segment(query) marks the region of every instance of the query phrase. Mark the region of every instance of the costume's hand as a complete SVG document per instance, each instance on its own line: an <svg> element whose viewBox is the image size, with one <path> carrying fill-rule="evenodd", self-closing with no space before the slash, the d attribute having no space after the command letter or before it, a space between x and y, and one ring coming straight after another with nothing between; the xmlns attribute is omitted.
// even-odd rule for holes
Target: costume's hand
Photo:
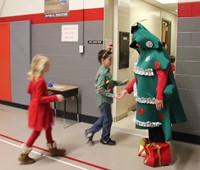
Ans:
<svg viewBox="0 0 200 170"><path fill-rule="evenodd" d="M62 102L64 99L64 97L62 95L58 94L59 95L55 95L57 96L57 100L58 102Z"/></svg>
<svg viewBox="0 0 200 170"><path fill-rule="evenodd" d="M121 91L117 94L115 98L117 99L121 99L126 95L127 91L128 90L123 90Z"/></svg>
<svg viewBox="0 0 200 170"><path fill-rule="evenodd" d="M156 98L156 109L160 111L163 107L163 100L157 100Z"/></svg>

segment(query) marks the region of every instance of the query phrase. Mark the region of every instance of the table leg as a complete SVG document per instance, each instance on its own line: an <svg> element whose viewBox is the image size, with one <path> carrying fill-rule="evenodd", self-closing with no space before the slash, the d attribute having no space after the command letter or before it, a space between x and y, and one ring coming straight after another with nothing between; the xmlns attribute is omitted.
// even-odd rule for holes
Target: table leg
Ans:
<svg viewBox="0 0 200 170"><path fill-rule="evenodd" d="M77 122L80 122L79 111L79 105L78 96L76 94L75 99L76 97L77 107Z"/></svg>
<svg viewBox="0 0 200 170"><path fill-rule="evenodd" d="M63 112L64 124L65 126L66 120L65 116L66 112L66 99L64 99L64 108Z"/></svg>
<svg viewBox="0 0 200 170"><path fill-rule="evenodd" d="M56 102L54 102L54 109L55 117L57 117L57 113Z"/></svg>
<svg viewBox="0 0 200 170"><path fill-rule="evenodd" d="M76 123L72 123L68 125L66 125L65 112L66 114L66 99L64 99L64 112L63 110L64 114L63 112L64 118L64 128L68 128L68 127L73 125L74 124ZM78 96L77 95L73 96L76 98L77 106L77 122L80 122L79 113L79 105Z"/></svg>

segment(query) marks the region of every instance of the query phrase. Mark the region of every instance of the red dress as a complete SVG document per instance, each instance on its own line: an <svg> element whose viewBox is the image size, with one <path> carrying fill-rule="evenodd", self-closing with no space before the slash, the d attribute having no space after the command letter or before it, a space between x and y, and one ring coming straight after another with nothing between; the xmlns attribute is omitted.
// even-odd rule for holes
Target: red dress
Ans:
<svg viewBox="0 0 200 170"><path fill-rule="evenodd" d="M57 99L56 95L53 95L49 96L48 93L47 89L47 85L43 77L40 77L36 80L32 80L29 84L27 91L31 95L31 99L28 110L28 125L31 129L32 128L37 131L41 131L44 127L44 129L48 129L53 123L53 112L50 105L51 102L57 101Z"/></svg>

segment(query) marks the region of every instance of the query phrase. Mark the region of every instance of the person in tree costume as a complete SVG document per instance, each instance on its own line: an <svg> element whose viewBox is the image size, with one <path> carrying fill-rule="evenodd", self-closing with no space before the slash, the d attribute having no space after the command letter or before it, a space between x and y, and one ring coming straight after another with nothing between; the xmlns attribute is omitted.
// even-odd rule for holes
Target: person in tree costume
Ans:
<svg viewBox="0 0 200 170"><path fill-rule="evenodd" d="M133 34L131 43L130 47L138 51L139 55L138 61L135 64L134 68L134 72L135 78L129 83L127 87L118 94L118 99L123 98L125 94L134 92L135 97L137 102L136 109L136 116L135 120L136 128L141 129L148 129L149 133L149 140L152 142L163 142L172 140L172 135L171 124L178 123L182 123L186 121L186 117L179 96L176 84L174 78L170 62L170 58L164 49L161 41L144 27L140 22L132 26L131 33Z"/></svg>

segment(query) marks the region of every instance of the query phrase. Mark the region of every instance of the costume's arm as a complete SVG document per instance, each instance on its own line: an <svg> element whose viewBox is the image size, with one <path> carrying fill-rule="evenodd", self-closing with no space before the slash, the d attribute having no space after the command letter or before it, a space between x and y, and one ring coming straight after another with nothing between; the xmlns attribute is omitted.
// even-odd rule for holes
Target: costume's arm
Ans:
<svg viewBox="0 0 200 170"><path fill-rule="evenodd" d="M129 94L133 92L133 88L135 81L136 83L136 78L135 78L126 86L125 91L126 89Z"/></svg>
<svg viewBox="0 0 200 170"><path fill-rule="evenodd" d="M168 76L169 69L168 71L168 69L166 70L156 70L156 73L158 77L158 82L156 90L157 95L156 93L156 99L159 100L163 100L164 96L163 97L163 92L167 84Z"/></svg>
<svg viewBox="0 0 200 170"><path fill-rule="evenodd" d="M105 75L103 74L99 76L97 82L96 83L96 87L99 94L109 97L113 98L115 95L112 93L111 93L105 89Z"/></svg>
<svg viewBox="0 0 200 170"><path fill-rule="evenodd" d="M37 99L39 103L49 103L57 101L57 96L55 95L47 95L47 87L45 81L41 80L40 79L37 83L36 88L36 92L38 93L37 95Z"/></svg>

